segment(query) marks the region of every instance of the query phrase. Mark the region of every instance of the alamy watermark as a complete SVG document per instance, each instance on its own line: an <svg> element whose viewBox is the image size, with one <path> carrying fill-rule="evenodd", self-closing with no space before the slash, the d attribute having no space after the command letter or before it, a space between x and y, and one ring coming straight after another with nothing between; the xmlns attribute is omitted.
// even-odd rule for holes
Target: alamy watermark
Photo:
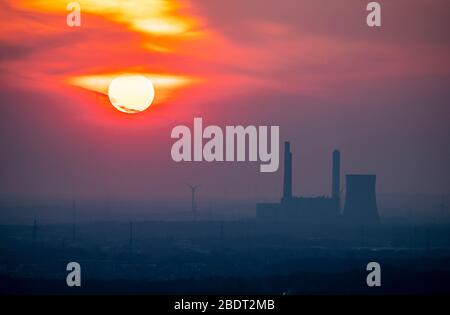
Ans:
<svg viewBox="0 0 450 315"><path fill-rule="evenodd" d="M77 27L81 26L81 7L79 3L77 2L71 2L67 4L66 9L66 10L71 12L66 16L66 22L67 26L72 27Z"/></svg>
<svg viewBox="0 0 450 315"><path fill-rule="evenodd" d="M172 145L171 154L172 158L175 162L188 161L203 161L212 162L235 161L240 162L249 161L254 162L261 161L260 172L274 172L278 170L279 164L279 126L255 126L251 125L247 126L226 126L224 132L220 126L212 125L203 128L203 118L194 118L193 133L188 126L180 125L173 128L171 134L171 139L179 139Z"/></svg>

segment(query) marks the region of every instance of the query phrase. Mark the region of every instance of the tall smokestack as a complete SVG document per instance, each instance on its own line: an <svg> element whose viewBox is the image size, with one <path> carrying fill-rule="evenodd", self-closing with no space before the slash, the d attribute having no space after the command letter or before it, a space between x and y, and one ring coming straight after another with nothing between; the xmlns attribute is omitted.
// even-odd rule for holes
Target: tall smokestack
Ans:
<svg viewBox="0 0 450 315"><path fill-rule="evenodd" d="M338 150L334 150L332 156L332 199L335 200L335 201L338 211L340 211L340 153Z"/></svg>
<svg viewBox="0 0 450 315"><path fill-rule="evenodd" d="M284 172L283 193L283 197L282 199L283 201L292 199L292 154L290 150L290 143L286 141L285 143L284 150Z"/></svg>

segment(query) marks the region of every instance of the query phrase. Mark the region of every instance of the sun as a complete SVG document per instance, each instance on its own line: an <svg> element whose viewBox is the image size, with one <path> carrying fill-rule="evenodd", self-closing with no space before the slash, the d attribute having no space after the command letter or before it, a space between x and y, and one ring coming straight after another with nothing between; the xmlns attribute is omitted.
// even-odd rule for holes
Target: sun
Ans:
<svg viewBox="0 0 450 315"><path fill-rule="evenodd" d="M155 91L152 82L144 76L140 75L123 75L117 77L112 80L108 88L108 94L111 104L117 109L122 112L132 114L141 112L147 109L153 102Z"/></svg>

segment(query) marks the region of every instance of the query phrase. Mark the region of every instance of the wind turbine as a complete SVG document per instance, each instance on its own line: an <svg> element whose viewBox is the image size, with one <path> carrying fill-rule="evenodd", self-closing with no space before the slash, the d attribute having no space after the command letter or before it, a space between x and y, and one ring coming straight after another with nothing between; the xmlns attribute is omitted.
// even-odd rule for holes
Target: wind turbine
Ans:
<svg viewBox="0 0 450 315"><path fill-rule="evenodd" d="M191 209L193 216L194 220L198 219L197 218L197 209L195 199L195 193L198 187L199 189L200 185L193 185L187 184L187 185L191 190Z"/></svg>

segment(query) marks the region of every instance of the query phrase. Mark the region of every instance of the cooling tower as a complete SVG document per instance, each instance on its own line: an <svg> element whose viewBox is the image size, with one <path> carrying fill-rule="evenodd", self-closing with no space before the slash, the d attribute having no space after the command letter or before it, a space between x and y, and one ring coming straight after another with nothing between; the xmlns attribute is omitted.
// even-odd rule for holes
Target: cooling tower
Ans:
<svg viewBox="0 0 450 315"><path fill-rule="evenodd" d="M379 223L379 217L377 209L375 190L376 179L376 175L346 175L346 193L344 210L343 215L345 221L350 224L358 224L371 225Z"/></svg>
<svg viewBox="0 0 450 315"><path fill-rule="evenodd" d="M292 199L292 154L290 150L290 143L285 141L284 146L284 173L283 190L283 194L282 201L284 201Z"/></svg>

